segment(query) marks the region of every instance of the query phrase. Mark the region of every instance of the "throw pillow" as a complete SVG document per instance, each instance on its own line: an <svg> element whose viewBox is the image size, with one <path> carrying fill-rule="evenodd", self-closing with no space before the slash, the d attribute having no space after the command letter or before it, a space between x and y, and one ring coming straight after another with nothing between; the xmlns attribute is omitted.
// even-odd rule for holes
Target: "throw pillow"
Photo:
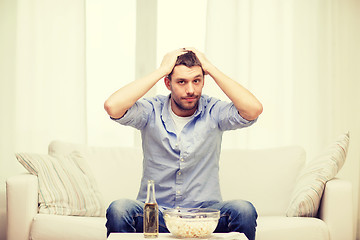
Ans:
<svg viewBox="0 0 360 240"><path fill-rule="evenodd" d="M83 156L78 152L74 152L68 155L55 155L51 156L47 155L39 154L19 153L15 154L19 162L32 174L37 176L39 184L39 213L63 215L82 216L104 216L104 208L101 195L97 187L96 182Z"/></svg>
<svg viewBox="0 0 360 240"><path fill-rule="evenodd" d="M300 174L291 198L290 204L287 210L286 215L289 217L313 217L317 215L318 210L326 182L335 177L335 176L342 167L345 161L349 143L349 133L346 133L339 136L337 140L326 148L322 153L308 163Z"/></svg>

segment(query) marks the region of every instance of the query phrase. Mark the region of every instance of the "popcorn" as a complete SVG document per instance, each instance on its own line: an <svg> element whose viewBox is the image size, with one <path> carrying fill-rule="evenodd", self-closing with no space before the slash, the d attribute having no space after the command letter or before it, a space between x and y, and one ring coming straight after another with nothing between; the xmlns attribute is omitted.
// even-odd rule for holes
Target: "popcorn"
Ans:
<svg viewBox="0 0 360 240"><path fill-rule="evenodd" d="M166 225L171 233L177 237L188 238L201 238L209 236L215 229L218 223L218 218L209 218L211 217L203 218L183 218L180 216L170 216L169 214L165 214L164 218L165 218Z"/></svg>

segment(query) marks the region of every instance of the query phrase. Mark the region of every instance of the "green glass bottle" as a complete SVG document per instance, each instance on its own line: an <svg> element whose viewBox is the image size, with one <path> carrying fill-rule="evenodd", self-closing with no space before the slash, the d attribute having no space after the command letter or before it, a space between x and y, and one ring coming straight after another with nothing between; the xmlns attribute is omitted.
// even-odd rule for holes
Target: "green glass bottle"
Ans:
<svg viewBox="0 0 360 240"><path fill-rule="evenodd" d="M147 238L156 238L158 237L159 227L159 210L155 195L155 185L153 180L148 180L147 191L147 198L144 207L144 217L143 221L144 229L144 237Z"/></svg>

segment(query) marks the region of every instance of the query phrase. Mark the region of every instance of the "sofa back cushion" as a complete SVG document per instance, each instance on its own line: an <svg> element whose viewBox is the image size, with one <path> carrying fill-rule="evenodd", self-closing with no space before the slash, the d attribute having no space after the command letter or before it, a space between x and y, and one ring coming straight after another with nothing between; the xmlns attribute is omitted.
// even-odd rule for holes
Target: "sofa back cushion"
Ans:
<svg viewBox="0 0 360 240"><path fill-rule="evenodd" d="M220 182L222 194L224 200L239 199L247 200L253 203L259 215L272 215L285 216L289 204L292 191L295 185L296 179L299 173L304 166L306 157L304 149L298 146L287 146L277 148L254 150L228 149L223 149L220 158Z"/></svg>
<svg viewBox="0 0 360 240"><path fill-rule="evenodd" d="M305 152L301 147L295 146L288 146L279 148L256 150L230 149L223 149L220 158L220 181L223 198L224 200L239 199L249 200L253 203L260 215L285 215L290 200L290 196L294 187L296 178L304 165L305 161ZM97 181L98 186L103 196L104 202L106 208L113 201L120 198L126 198L135 199L139 190L142 171L142 152L141 148L118 147L89 147L85 145L68 143L59 141L53 141L49 146L49 154L68 154L74 151L78 151L84 154L88 160L90 166Z"/></svg>

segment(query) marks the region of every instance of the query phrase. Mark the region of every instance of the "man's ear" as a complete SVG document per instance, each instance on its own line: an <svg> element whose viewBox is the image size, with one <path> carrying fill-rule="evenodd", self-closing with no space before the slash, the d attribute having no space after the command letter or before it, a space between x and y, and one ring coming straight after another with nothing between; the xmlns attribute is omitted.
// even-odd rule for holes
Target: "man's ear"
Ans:
<svg viewBox="0 0 360 240"><path fill-rule="evenodd" d="M165 77L164 80L165 86L166 84L167 89L171 91L170 80L168 77Z"/></svg>

